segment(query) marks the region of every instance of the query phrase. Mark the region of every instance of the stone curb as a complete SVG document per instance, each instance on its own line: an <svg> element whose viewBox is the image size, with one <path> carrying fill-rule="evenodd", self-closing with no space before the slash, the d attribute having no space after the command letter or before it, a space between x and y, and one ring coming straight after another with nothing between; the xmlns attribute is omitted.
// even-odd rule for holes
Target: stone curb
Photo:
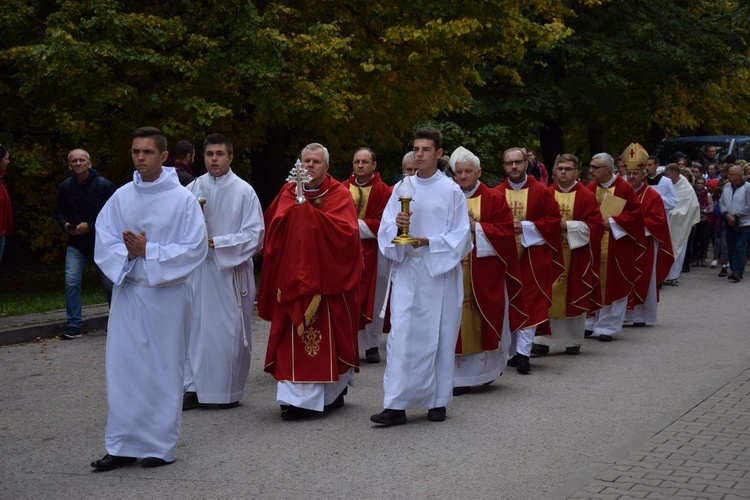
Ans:
<svg viewBox="0 0 750 500"><path fill-rule="evenodd" d="M29 342L37 338L48 338L56 336L64 331L67 323L64 309L50 312L3 318L0 318L0 346ZM108 309L106 304L83 307L83 332L106 328L108 320Z"/></svg>

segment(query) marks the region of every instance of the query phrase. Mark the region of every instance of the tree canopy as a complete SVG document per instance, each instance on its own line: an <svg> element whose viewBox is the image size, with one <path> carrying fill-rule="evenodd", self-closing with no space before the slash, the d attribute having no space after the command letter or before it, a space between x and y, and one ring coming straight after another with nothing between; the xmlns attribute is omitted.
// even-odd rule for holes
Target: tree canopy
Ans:
<svg viewBox="0 0 750 500"><path fill-rule="evenodd" d="M396 169L415 126L432 120L446 132L448 150L464 143L492 163L505 147L516 144L538 145L540 130L558 130L558 150L565 140L576 150L592 136L604 146L629 134L634 141L654 129L670 133L747 128L747 5L725 1L563 0L361 2L354 0L239 1L7 0L0 5L0 98L4 112L0 121L0 141L11 148L12 164L8 175L21 237L32 249L55 250L63 240L51 217L58 183L66 176L65 154L76 146L88 149L101 173L121 185L133 175L128 151L131 130L145 124L162 127L172 143L184 138L199 146L207 133L222 132L235 143L235 170L245 178L252 178L264 204L276 193L299 149L314 140L328 145L333 169L346 174L353 149L366 144L380 153L382 167Z"/></svg>

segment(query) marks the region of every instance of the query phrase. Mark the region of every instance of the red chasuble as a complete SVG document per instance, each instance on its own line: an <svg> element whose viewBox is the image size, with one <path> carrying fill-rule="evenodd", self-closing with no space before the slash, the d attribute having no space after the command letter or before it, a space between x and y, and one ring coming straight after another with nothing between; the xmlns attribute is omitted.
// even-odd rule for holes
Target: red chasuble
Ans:
<svg viewBox="0 0 750 500"><path fill-rule="evenodd" d="M636 282L642 274L642 264L645 247L645 236L639 201L631 185L619 176L615 176L615 180L609 188L602 188L598 183L594 182L585 187L595 194L597 201L600 205L605 194L608 193L624 200L625 204L620 214L612 217L622 230L626 232L626 236L616 240L610 231L605 230L601 245L600 260L597 264L600 278L599 286L602 290L603 305L610 305L616 301L629 296ZM593 296L599 297L596 290Z"/></svg>
<svg viewBox="0 0 750 500"><path fill-rule="evenodd" d="M378 250L377 235L384 208L391 194L391 188L382 181L379 173L375 173L373 178L366 184L361 186L356 183L356 177L353 173L350 178L341 184L350 191L358 218L363 220L375 237L361 240L362 250L364 257L364 267L359 288L359 297L361 312L359 320L359 330L363 328L372 321L373 315L380 312L374 310L374 304L377 273Z"/></svg>
<svg viewBox="0 0 750 500"><path fill-rule="evenodd" d="M516 235L517 246L524 288L526 311L529 317L524 327L536 326L548 320L548 310L552 302L552 285L564 271L564 264L559 231L561 218L559 207L553 195L544 185L527 175L527 180L522 188L514 191L507 179L495 188L504 194L515 219L532 221L546 244L523 248L520 244L520 235Z"/></svg>
<svg viewBox="0 0 750 500"><path fill-rule="evenodd" d="M279 380L298 382L329 382L338 380L338 376L353 367L358 369L359 361L357 339L359 307L357 293L362 271L362 257L357 219L349 191L328 174L318 191L305 194L308 201L298 206L295 202L295 183L286 184L264 215L266 230L263 267L258 294L258 311L261 318L272 321L264 370Z"/></svg>
<svg viewBox="0 0 750 500"><path fill-rule="evenodd" d="M653 269L654 259L656 259L657 302L659 295L658 284L665 280L675 259L673 253L672 245L668 223L662 199L659 193L644 182L636 192L641 204L641 211L645 228L651 234L645 237L646 247L642 265L643 273L636 283L628 302L628 307L632 309L634 305L643 304L646 299ZM654 240L658 241L658 249L655 253Z"/></svg>
<svg viewBox="0 0 750 500"><path fill-rule="evenodd" d="M565 317L576 317L586 313L594 312L600 308L601 297L592 296L598 288L599 278L599 270L597 266L601 249L601 242L604 231L603 220L595 196L578 181L569 192L564 194L556 183L549 188L558 201L563 220L584 222L589 228L589 244L570 250L566 233L561 229L561 240L565 256L566 272L553 285L553 305L550 309L550 317L560 318Z"/></svg>
<svg viewBox="0 0 750 500"><path fill-rule="evenodd" d="M508 287L510 331L519 330L527 320L525 309L522 278L515 243L515 234L513 228L513 217L504 196L498 191L491 189L480 183L478 189L467 202L470 216L479 224L496 254L495 256L477 258L477 249L475 245L472 251L463 261L465 290L461 326L455 354L474 354L498 349L503 327L505 304L504 285Z"/></svg>

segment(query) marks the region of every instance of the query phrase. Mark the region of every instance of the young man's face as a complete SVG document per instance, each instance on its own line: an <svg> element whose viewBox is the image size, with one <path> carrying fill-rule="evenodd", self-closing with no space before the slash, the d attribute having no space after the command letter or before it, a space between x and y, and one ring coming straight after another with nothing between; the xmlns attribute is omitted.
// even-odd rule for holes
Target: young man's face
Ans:
<svg viewBox="0 0 750 500"><path fill-rule="evenodd" d="M555 169L555 174L558 184L563 187L567 187L571 185L576 180L577 170L573 163L573 162L565 160L559 160Z"/></svg>
<svg viewBox="0 0 750 500"><path fill-rule="evenodd" d="M220 177L228 173L234 156L228 153L226 144L207 144L204 151L204 159L206 168L211 176L216 177Z"/></svg>
<svg viewBox="0 0 750 500"><path fill-rule="evenodd" d="M646 163L646 171L649 176L653 176L655 175L657 171L658 165L656 161L652 159L648 159Z"/></svg>
<svg viewBox="0 0 750 500"><path fill-rule="evenodd" d="M436 149L434 143L431 139L415 139L413 146L414 159L418 171L430 175L437 169L437 164L438 158L442 157L443 152L442 149Z"/></svg>
<svg viewBox="0 0 750 500"><path fill-rule="evenodd" d="M510 181L517 183L522 182L525 177L528 164L524 153L518 149L513 149L513 150L506 152L503 159L503 164L505 172Z"/></svg>
<svg viewBox="0 0 750 500"><path fill-rule="evenodd" d="M138 137L133 139L131 149L131 157L135 168L139 173L143 181L148 182L153 182L158 178L161 172L163 162L167 160L168 151L159 152L154 138L150 137Z"/></svg>

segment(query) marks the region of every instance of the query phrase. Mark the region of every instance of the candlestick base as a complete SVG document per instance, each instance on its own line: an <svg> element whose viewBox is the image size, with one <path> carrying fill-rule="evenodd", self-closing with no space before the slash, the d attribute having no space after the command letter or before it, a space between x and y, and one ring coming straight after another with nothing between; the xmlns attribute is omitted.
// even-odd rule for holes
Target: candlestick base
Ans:
<svg viewBox="0 0 750 500"><path fill-rule="evenodd" d="M417 243L418 241L416 238L412 237L407 234L401 234L394 238L392 241L393 244L402 245L412 245Z"/></svg>

